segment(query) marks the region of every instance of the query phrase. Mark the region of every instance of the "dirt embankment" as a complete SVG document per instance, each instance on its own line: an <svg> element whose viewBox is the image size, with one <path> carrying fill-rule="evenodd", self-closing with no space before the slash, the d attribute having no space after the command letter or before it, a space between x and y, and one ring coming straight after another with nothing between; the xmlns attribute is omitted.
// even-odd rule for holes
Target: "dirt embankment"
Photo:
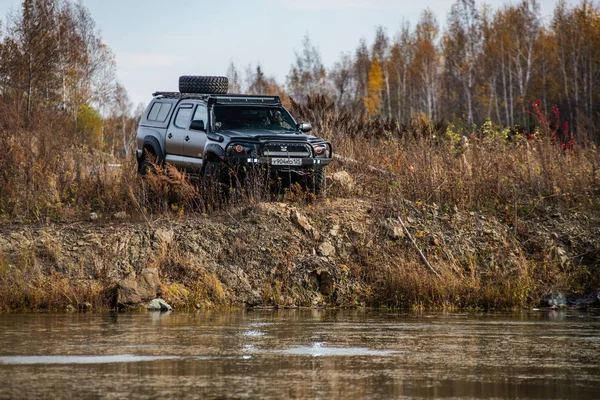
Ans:
<svg viewBox="0 0 600 400"><path fill-rule="evenodd" d="M145 271L156 269L160 283L157 294L175 307L248 306L389 306L483 308L511 308L537 305L545 302L546 296L557 290L578 297L584 296L588 305L597 300L600 283L600 217L587 215L555 213L542 218L504 221L481 214L441 209L434 204L421 204L404 201L399 208L367 200L333 199L306 206L280 203L263 203L212 216L174 220L163 218L153 221L91 221L59 225L5 225L0 227L0 310L114 307L119 302L128 303L117 297L119 283L133 272L141 277ZM426 269L397 219L402 217L411 235L441 278Z"/></svg>

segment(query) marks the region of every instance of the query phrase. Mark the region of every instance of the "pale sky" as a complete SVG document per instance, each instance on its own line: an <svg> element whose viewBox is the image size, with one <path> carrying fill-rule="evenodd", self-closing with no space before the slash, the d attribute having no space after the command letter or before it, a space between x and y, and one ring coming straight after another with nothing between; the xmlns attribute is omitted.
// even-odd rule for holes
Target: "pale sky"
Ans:
<svg viewBox="0 0 600 400"><path fill-rule="evenodd" d="M118 79L126 88L134 105L149 102L153 90L176 91L179 75L225 75L229 62L233 60L241 71L250 63L255 66L259 61L267 75L274 76L280 84L284 84L291 65L295 59L294 52L300 52L304 35L308 33L314 45L318 47L326 67L332 66L342 52L354 52L363 36L369 45L373 40L376 27L382 25L390 36L395 36L403 19L414 25L418 22L421 11L428 7L437 15L440 25L444 24L446 15L454 1L446 0L424 0L416 1L392 0L83 0L101 32L104 41L116 55ZM0 0L0 15L4 23L8 10L19 10L22 0ZM550 17L557 0L540 0L543 14ZM484 2L494 7L517 1L488 0Z"/></svg>

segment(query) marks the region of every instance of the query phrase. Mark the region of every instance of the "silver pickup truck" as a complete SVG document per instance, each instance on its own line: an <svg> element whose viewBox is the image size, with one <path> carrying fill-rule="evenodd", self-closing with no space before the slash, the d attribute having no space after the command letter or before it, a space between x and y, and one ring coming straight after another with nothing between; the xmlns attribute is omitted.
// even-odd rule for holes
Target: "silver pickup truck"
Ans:
<svg viewBox="0 0 600 400"><path fill-rule="evenodd" d="M332 146L330 142L308 134L312 128L311 124L304 122L298 124L282 105L279 96L262 96L227 94L227 77L183 76L180 79L179 92L156 92L143 115L137 133L137 156L140 174L144 174L151 165L150 161L158 164L169 163L195 174L213 179L224 180L226 174L239 173L249 168L263 170L267 173L291 178L286 181L305 183L310 191L317 195L324 195L325 177L324 167L332 161Z"/></svg>

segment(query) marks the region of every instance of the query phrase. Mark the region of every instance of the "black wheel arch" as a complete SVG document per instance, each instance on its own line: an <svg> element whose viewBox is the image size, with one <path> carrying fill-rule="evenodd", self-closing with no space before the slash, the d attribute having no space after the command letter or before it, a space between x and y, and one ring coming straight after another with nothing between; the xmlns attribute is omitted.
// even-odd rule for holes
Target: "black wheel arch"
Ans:
<svg viewBox="0 0 600 400"><path fill-rule="evenodd" d="M142 149L143 151L141 156L142 160L146 151L155 155L159 164L163 162L165 157L164 152L157 138L151 136L147 136L144 138L143 145Z"/></svg>
<svg viewBox="0 0 600 400"><path fill-rule="evenodd" d="M208 162L221 161L222 161L225 155L225 151L222 147L218 145L213 143L206 146L204 154L204 160Z"/></svg>

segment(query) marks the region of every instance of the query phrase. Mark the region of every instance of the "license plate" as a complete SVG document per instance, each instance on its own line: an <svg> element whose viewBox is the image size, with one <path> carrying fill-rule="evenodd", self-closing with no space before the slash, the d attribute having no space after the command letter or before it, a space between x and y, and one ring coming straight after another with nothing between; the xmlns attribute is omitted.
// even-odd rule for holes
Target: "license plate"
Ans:
<svg viewBox="0 0 600 400"><path fill-rule="evenodd" d="M272 158L271 161L271 165L284 166L298 166L302 165L302 159L300 158Z"/></svg>

